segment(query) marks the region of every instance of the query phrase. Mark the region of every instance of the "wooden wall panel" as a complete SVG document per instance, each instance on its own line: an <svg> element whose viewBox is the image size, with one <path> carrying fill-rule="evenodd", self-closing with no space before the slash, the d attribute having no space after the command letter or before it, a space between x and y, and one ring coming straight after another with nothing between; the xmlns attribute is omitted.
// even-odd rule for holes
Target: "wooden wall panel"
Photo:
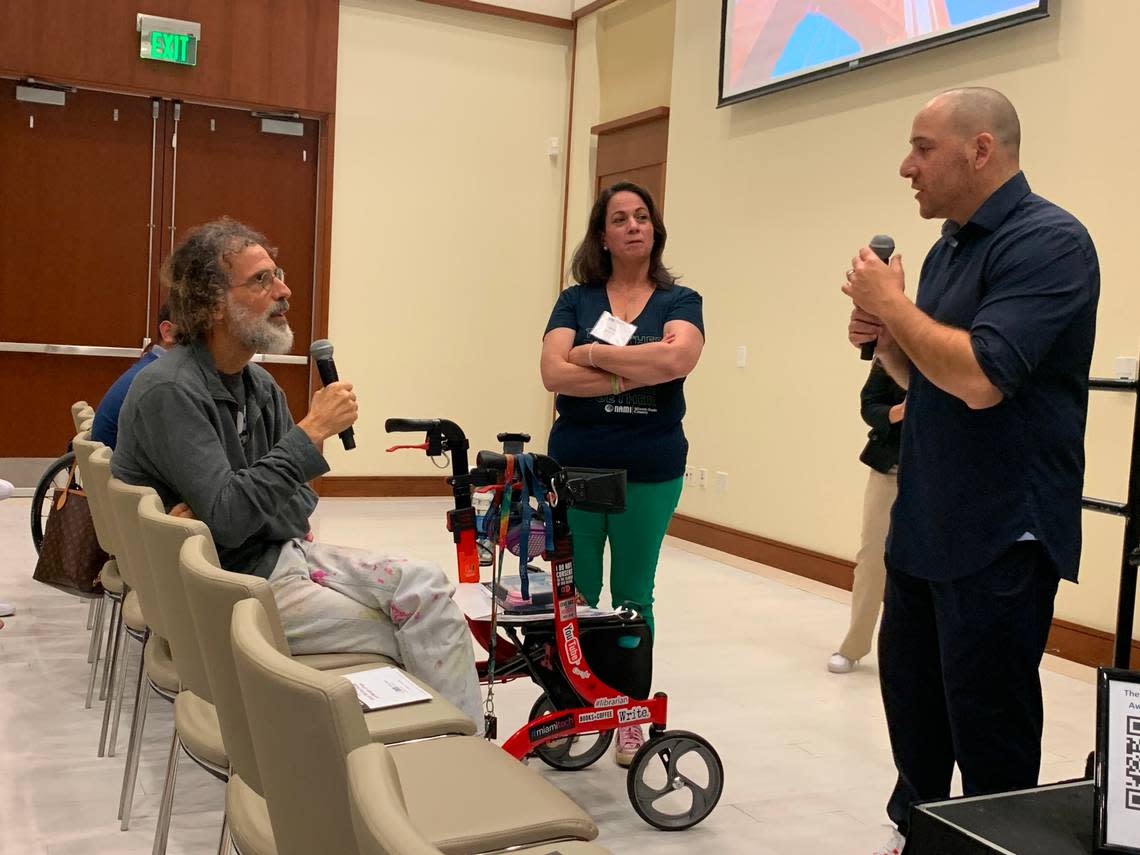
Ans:
<svg viewBox="0 0 1140 855"><path fill-rule="evenodd" d="M134 363L134 358L96 357L0 352L0 400L4 401L4 419L0 420L0 458L53 458L65 453L75 433L69 410L71 402L84 399L94 408L111 384Z"/></svg>
<svg viewBox="0 0 1140 855"><path fill-rule="evenodd" d="M315 113L331 113L335 109L339 0L145 0L4 0L0 5L0 76L27 77L121 91ZM137 12L199 22L203 26L197 66L188 67L141 59L135 21Z"/></svg>
<svg viewBox="0 0 1140 855"><path fill-rule="evenodd" d="M285 136L260 132L260 122L244 111L183 103L179 125L173 223L175 244L183 239L191 227L227 214L261 231L278 250L277 260L286 272L291 295L288 319L295 333L292 355L307 356L312 338L317 242L319 151L320 126L317 120L303 120L304 136ZM309 397L309 368L305 365L265 363L264 367L271 372L285 391L295 420L307 413ZM167 186L163 212L164 227L171 225L170 205L171 193ZM169 254L169 232L164 228L163 258Z"/></svg>
<svg viewBox="0 0 1140 855"><path fill-rule="evenodd" d="M664 199L666 168L664 162L644 167L620 170L607 174L600 174L597 179L597 192L619 181L630 181L647 189L658 204L659 210L664 211Z"/></svg>
<svg viewBox="0 0 1140 855"><path fill-rule="evenodd" d="M0 81L0 218L0 341L138 347L147 333L146 300L153 102L147 98L86 91L70 94L64 107L16 102L12 81Z"/></svg>
<svg viewBox="0 0 1140 855"><path fill-rule="evenodd" d="M668 119L664 118L649 122L598 134L597 167L598 174L607 174L666 162L668 142Z"/></svg>
<svg viewBox="0 0 1140 855"><path fill-rule="evenodd" d="M664 211L664 202L668 138L668 107L659 107L590 128L598 138L595 171L595 194L619 180L628 180L639 184L649 190L660 208Z"/></svg>

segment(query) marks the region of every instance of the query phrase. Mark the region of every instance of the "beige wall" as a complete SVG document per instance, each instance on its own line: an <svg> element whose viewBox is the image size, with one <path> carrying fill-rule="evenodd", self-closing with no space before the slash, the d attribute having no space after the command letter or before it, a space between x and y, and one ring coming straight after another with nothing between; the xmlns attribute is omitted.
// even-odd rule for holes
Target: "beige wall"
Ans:
<svg viewBox="0 0 1140 855"><path fill-rule="evenodd" d="M404 0L345 0L341 5L335 156L330 334L341 375L355 382L361 403L357 450L346 454L332 441L328 455L335 475L435 474L420 454L386 455L382 449L396 440L382 432L385 417L448 417L462 425L475 445L494 448L498 430L527 430L545 443L551 404L538 379L540 336L557 291L563 181L562 157L547 156L548 138L566 139L570 31Z"/></svg>
<svg viewBox="0 0 1140 855"><path fill-rule="evenodd" d="M607 7L588 17L596 17L596 44L600 94L599 121L605 122L631 115L657 106L668 106L670 98L676 0L626 0Z"/></svg>
<svg viewBox="0 0 1140 855"><path fill-rule="evenodd" d="M1140 4L1124 0L1055 3L1051 18L726 108L715 110L721 4L684 0L678 3L671 103L668 200L670 243L667 260L704 294L708 342L701 364L688 383L690 463L730 474L726 495L686 488L682 512L837 556L853 557L857 544L864 469L856 460L867 430L857 416L857 395L867 368L844 338L850 304L838 290L850 257L874 232L892 232L904 257L910 289L940 224L920 220L906 182L896 176L913 115L934 92L957 85L988 84L1007 92L1021 113L1024 131L1023 164L1033 188L1069 209L1087 224L1100 251L1103 287L1093 374L1110 374L1114 356L1137 354L1140 294L1130 276L1140 173L1134 151L1140 121L1132 108L1134 71L1130 55L1105 48L1117 34L1140 28ZM1106 629L1113 625L1122 528L1118 521L1086 514L1082 585L1063 585L1057 616ZM1128 395L1094 395L1088 440L1088 493L1122 500L1126 487L1131 405ZM734 367L736 346L748 347L748 367Z"/></svg>
<svg viewBox="0 0 1140 855"><path fill-rule="evenodd" d="M581 238L594 197L597 138L589 132L592 126L660 106L668 106L671 95L672 62L676 0L623 0L581 18L577 27L574 90L573 125L571 132L570 169L565 256L568 261Z"/></svg>
<svg viewBox="0 0 1140 855"><path fill-rule="evenodd" d="M566 222L563 278L568 281L568 268L572 254L582 237L593 201L596 169L597 139L589 129L599 123L601 94L598 54L598 14L589 14L578 21L575 45L573 100L573 122L570 130L569 175L567 190Z"/></svg>

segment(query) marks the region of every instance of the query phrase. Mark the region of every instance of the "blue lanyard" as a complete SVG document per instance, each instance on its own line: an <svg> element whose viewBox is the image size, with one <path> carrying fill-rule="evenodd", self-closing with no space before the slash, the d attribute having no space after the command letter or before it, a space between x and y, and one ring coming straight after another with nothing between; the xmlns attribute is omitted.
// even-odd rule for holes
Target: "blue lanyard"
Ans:
<svg viewBox="0 0 1140 855"><path fill-rule="evenodd" d="M552 510L545 497L545 492L535 470L533 454L522 453L515 456L521 483L521 511L519 552L520 562L520 594L523 600L529 600L529 586L528 569L531 521L533 512L529 500L532 492L537 501L538 510L543 516L544 523L545 545L547 552L553 552L554 547L553 538Z"/></svg>

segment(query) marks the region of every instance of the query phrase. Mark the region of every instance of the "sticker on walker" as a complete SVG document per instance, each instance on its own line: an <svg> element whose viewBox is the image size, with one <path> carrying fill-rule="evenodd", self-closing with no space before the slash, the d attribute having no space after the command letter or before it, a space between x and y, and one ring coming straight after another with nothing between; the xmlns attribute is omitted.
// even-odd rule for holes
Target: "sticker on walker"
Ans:
<svg viewBox="0 0 1140 855"><path fill-rule="evenodd" d="M541 723L528 728L528 736L531 742L535 743L562 732L574 729L574 715L563 715L551 720L544 719Z"/></svg>
<svg viewBox="0 0 1140 855"><path fill-rule="evenodd" d="M581 648L578 639L574 636L573 625L563 626L563 633L567 658L572 665L578 665L582 660Z"/></svg>
<svg viewBox="0 0 1140 855"><path fill-rule="evenodd" d="M614 316L607 310L602 313L595 325L590 331L590 335L596 339L609 344L619 346L626 346L636 330L636 326Z"/></svg>
<svg viewBox="0 0 1140 855"><path fill-rule="evenodd" d="M578 725L588 724L599 721L612 719L614 716L614 710L606 709L578 714Z"/></svg>
<svg viewBox="0 0 1140 855"><path fill-rule="evenodd" d="M630 698L624 695L620 695L615 697L602 697L595 700L594 704L595 708L618 707L624 706L630 703Z"/></svg>
<svg viewBox="0 0 1140 855"><path fill-rule="evenodd" d="M635 706L625 709L621 709L617 711L619 725L626 725L645 721L651 718L650 710L644 706Z"/></svg>

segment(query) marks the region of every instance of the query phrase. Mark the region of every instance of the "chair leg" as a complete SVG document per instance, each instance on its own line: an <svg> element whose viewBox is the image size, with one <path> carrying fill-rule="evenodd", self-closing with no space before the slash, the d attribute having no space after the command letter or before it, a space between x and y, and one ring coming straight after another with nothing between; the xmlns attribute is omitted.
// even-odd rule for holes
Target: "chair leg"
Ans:
<svg viewBox="0 0 1140 855"><path fill-rule="evenodd" d="M85 704L85 709L89 709L92 705L94 686L96 682L98 672L99 654L103 631L103 616L106 598L99 602L97 618L91 644L93 655L88 657L92 664Z"/></svg>
<svg viewBox="0 0 1140 855"><path fill-rule="evenodd" d="M116 753L117 736L125 692L127 665L128 659L126 655L126 637L124 634L123 648L120 652L118 669L117 684L113 692L114 702L114 712L109 733L107 739L107 757L114 757Z"/></svg>
<svg viewBox="0 0 1140 855"><path fill-rule="evenodd" d="M93 627L95 612L97 604L101 598L92 598L89 602L89 608L87 617L86 628L90 631Z"/></svg>
<svg viewBox="0 0 1140 855"><path fill-rule="evenodd" d="M173 734L161 804L158 818L152 855L165 855L171 817L174 792L176 781L178 756L180 744L176 728Z"/></svg>
<svg viewBox="0 0 1140 855"><path fill-rule="evenodd" d="M123 600L115 600L112 604L110 631L106 641L106 650L101 689L98 700L105 700L109 690L111 673L115 664L113 657L113 648L116 648L122 626L122 612Z"/></svg>
<svg viewBox="0 0 1140 855"><path fill-rule="evenodd" d="M121 830L128 830L129 826L139 759L149 697L151 690L145 682L143 660L140 653L138 682L136 688L135 706L132 720L120 799L119 814L121 821Z"/></svg>
<svg viewBox="0 0 1140 855"><path fill-rule="evenodd" d="M99 645L97 641L96 625L102 620L103 610L107 597L105 596L91 600L91 609L89 613L88 625L88 629L92 631L87 659L88 663L93 663L96 658Z"/></svg>
<svg viewBox="0 0 1140 855"><path fill-rule="evenodd" d="M218 855L226 855L231 851L230 842L230 838L228 828L228 814L223 814L223 823L219 842Z"/></svg>
<svg viewBox="0 0 1140 855"><path fill-rule="evenodd" d="M99 729L99 757L115 757L115 751L107 755L107 727L111 722L111 709L114 705L115 699L115 683L122 683L122 675L124 670L123 654L127 645L127 629L121 619L115 633L115 642L111 647L111 656L103 667L104 673L108 678L109 689L107 693L107 697L103 704L103 725Z"/></svg>

